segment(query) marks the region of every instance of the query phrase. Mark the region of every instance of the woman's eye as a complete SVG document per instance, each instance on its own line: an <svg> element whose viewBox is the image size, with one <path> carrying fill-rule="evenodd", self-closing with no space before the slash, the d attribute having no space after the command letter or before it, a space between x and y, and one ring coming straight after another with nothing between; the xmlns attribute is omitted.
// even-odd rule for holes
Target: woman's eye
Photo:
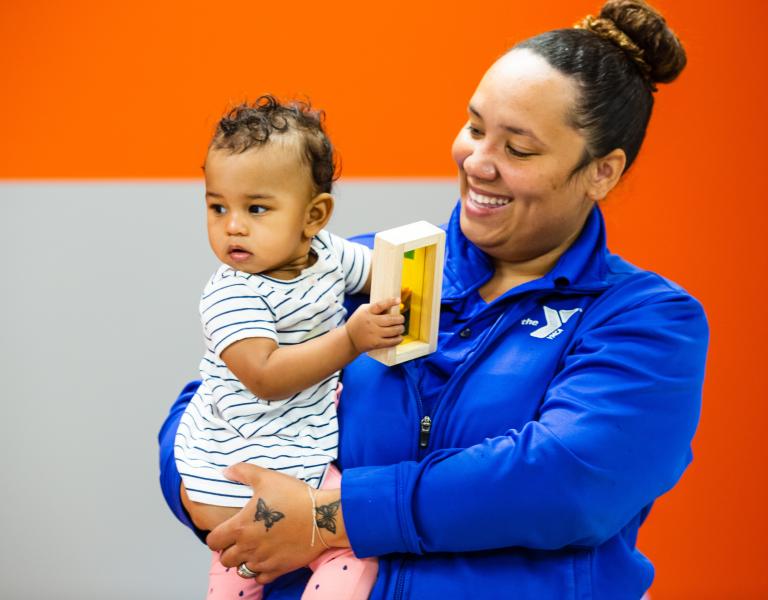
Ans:
<svg viewBox="0 0 768 600"><path fill-rule="evenodd" d="M471 137L476 138L482 136L482 131L476 127L472 125L468 125L467 128L471 136Z"/></svg>
<svg viewBox="0 0 768 600"><path fill-rule="evenodd" d="M506 148L508 153L516 157L520 158L524 158L529 157L534 155L534 153L529 153L520 151L516 149L511 145L507 145Z"/></svg>
<svg viewBox="0 0 768 600"><path fill-rule="evenodd" d="M218 204L211 204L209 208L213 213L218 214L220 215L225 214L226 210L222 205Z"/></svg>
<svg viewBox="0 0 768 600"><path fill-rule="evenodd" d="M267 209L263 206L259 205L253 205L249 207L249 212L253 214L260 214L265 213Z"/></svg>

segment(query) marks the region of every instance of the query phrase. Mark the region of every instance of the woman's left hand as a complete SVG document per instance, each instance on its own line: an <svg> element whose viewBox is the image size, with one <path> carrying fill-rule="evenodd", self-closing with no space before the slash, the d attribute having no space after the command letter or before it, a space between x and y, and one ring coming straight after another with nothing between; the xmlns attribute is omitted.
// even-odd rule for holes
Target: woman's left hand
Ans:
<svg viewBox="0 0 768 600"><path fill-rule="evenodd" d="M240 512L217 527L209 534L206 541L212 550L221 552L220 561L226 567L236 567L243 563L252 571L259 573L256 581L261 584L269 583L281 575L307 565L319 556L326 549L316 535L312 546L314 513L308 491L317 493L303 482L287 475L252 465L241 463L228 468L224 473L230 479L246 484L253 489L253 497Z"/></svg>

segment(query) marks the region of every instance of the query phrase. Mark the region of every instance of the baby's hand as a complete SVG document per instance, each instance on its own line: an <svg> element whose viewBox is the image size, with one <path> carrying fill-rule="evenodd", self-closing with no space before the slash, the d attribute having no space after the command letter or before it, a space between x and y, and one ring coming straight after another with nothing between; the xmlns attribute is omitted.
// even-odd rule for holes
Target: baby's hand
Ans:
<svg viewBox="0 0 768 600"><path fill-rule="evenodd" d="M394 346L400 343L403 339L401 335L404 331L404 318L402 314L388 314L391 308L400 304L400 298L393 298L374 303L361 305L347 321L344 326L355 350L361 353L376 349Z"/></svg>

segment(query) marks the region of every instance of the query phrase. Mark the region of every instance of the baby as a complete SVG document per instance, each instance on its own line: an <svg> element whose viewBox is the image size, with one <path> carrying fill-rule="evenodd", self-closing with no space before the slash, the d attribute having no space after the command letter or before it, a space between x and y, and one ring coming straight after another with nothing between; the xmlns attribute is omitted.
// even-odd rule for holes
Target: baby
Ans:
<svg viewBox="0 0 768 600"><path fill-rule="evenodd" d="M332 147L322 127L322 115L299 103L284 105L266 95L251 105L240 105L220 120L204 164L209 243L222 264L205 287L199 307L207 349L200 366L202 384L183 415L176 438L175 455L187 502L207 505L195 521L200 528L210 529L234 514L252 498L251 488L223 478L222 469L237 462L249 462L298 477L315 489L324 482L338 488L339 474L331 464L337 457L338 431L335 404L339 370L363 352L402 342L403 316L388 314L399 298L359 307L345 323L344 294L370 292L370 252L367 247L347 241L324 231L333 210L331 191L335 170ZM376 575L376 561L357 559L346 550L343 575L333 572L335 560L319 561L305 596L331 598L366 598ZM208 598L261 598L261 587L221 566L213 556ZM315 584L322 574L336 586Z"/></svg>

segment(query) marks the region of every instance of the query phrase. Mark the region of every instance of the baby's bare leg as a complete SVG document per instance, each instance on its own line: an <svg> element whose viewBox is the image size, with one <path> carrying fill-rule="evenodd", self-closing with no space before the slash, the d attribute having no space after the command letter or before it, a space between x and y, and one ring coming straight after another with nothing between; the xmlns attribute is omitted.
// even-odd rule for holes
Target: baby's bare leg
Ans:
<svg viewBox="0 0 768 600"><path fill-rule="evenodd" d="M193 523L197 528L205 531L209 531L239 512L241 509L233 507L226 507L210 505L192 501L187 494L183 484L180 487L180 492L182 503L189 514Z"/></svg>

